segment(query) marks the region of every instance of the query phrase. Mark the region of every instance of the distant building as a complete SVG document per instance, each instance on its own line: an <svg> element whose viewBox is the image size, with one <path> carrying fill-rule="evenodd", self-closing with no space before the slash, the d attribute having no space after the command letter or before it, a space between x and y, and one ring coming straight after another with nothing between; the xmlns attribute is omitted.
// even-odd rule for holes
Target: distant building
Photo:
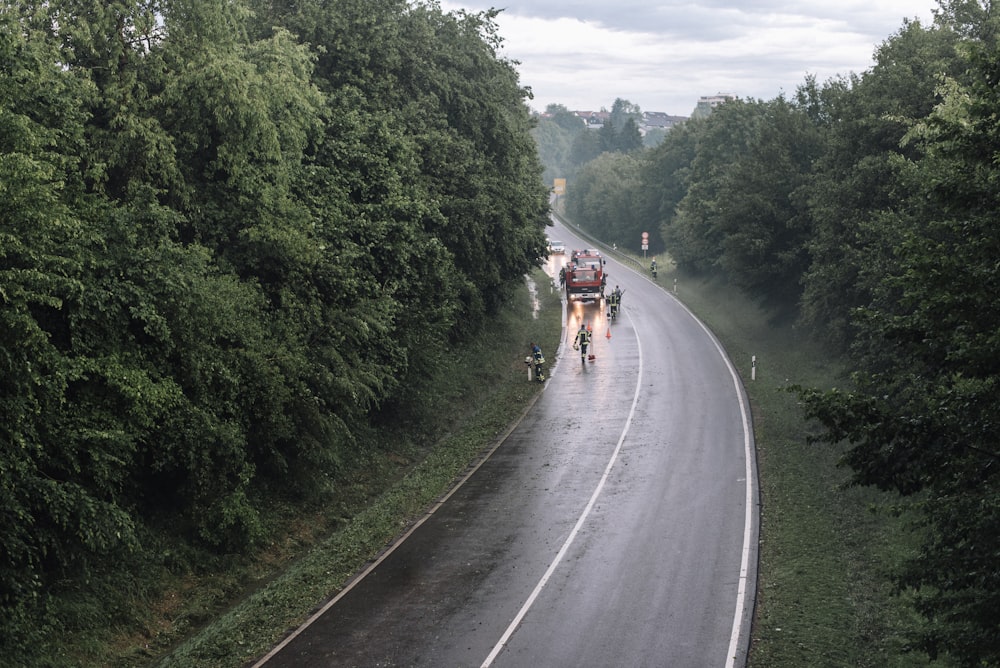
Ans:
<svg viewBox="0 0 1000 668"><path fill-rule="evenodd" d="M705 117L711 114L712 110L723 103L736 100L736 95L720 93L712 96L703 96L699 98L696 108L691 116L698 117Z"/></svg>
<svg viewBox="0 0 1000 668"><path fill-rule="evenodd" d="M664 112L643 112L641 118L636 120L640 135L645 136L648 132L659 130L668 131L678 124L683 123L689 117L668 114ZM604 109L600 111L578 110L573 110L568 113L580 119L583 126L589 129L598 130L611 120L612 113ZM553 118L552 114L541 112L533 112L533 115L539 118ZM733 96L720 96L726 98L733 99ZM700 100L709 100L704 97Z"/></svg>
<svg viewBox="0 0 1000 668"><path fill-rule="evenodd" d="M663 112L643 112L642 119L639 125L640 132L644 135L647 131L661 129L666 131L671 129L678 124L688 119L683 116L670 115Z"/></svg>
<svg viewBox="0 0 1000 668"><path fill-rule="evenodd" d="M571 112L581 118L586 126L591 129L600 129L611 117L611 113L607 111L577 111Z"/></svg>
<svg viewBox="0 0 1000 668"><path fill-rule="evenodd" d="M644 135L648 131L657 129L668 130L687 119L687 117L671 115L661 112L643 112L642 117L637 123L640 133ZM600 129L605 123L611 119L611 113L607 111L585 111L580 110L571 112L581 119L585 126L591 129Z"/></svg>

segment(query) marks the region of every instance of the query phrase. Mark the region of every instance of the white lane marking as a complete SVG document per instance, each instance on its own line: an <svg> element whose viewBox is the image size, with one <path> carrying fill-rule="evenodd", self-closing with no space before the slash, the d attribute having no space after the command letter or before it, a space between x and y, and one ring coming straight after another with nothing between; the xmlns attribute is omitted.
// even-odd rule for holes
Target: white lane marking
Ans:
<svg viewBox="0 0 1000 668"><path fill-rule="evenodd" d="M419 528L437 512L493 455L506 441L509 436L520 424L524 417L542 395L540 393L530 400L518 419L508 426L506 430L496 441L491 449L441 498L430 507L422 517L418 520L386 550L382 553L342 590L325 604L297 628L294 632L287 636L250 668L260 668L279 653L297 637L364 580L368 575L378 567Z"/></svg>
<svg viewBox="0 0 1000 668"><path fill-rule="evenodd" d="M638 349L639 366L633 399L629 414L622 432L601 478L590 499L569 535L538 583L489 655L481 665L481 668L489 668L508 642L568 551L592 510L607 481L621 450L627 434L633 421L642 383L643 371L643 363L641 343L637 334L636 341ZM626 313L630 321L632 317Z"/></svg>
<svg viewBox="0 0 1000 668"><path fill-rule="evenodd" d="M721 345L709 329L684 303L674 299L687 312L709 337L730 373L739 403L744 436L745 484L745 508L744 531L740 572L736 603L730 640L727 656L726 668L736 668L738 645L743 629L744 607L746 603L747 584L749 575L752 532L753 490L752 441L747 409L738 374Z"/></svg>
<svg viewBox="0 0 1000 668"><path fill-rule="evenodd" d="M738 374L722 347L707 326L680 300L667 292L668 297L672 298L707 334L729 370L738 397L744 434L745 488L745 520L739 582L726 668L735 668L737 661L736 653L743 630L743 615L746 602L747 590L750 568L749 562L751 550L752 529L754 501L753 497L752 432L749 424L748 413ZM644 272L640 272L629 266L619 263L622 267L655 284Z"/></svg>
<svg viewBox="0 0 1000 668"><path fill-rule="evenodd" d="M518 420L511 424L490 450L460 480L417 521L388 549L382 553L342 590L325 604L290 634L255 663L251 668L260 668L279 653L297 637L364 580L367 576L378 567L421 526L484 465L505 442L507 438L519 425L523 418L541 395L537 394L528 404ZM556 372L561 354L568 340L564 323L557 352L556 363L550 370L550 379ZM566 323L567 309L566 299L562 299L562 322Z"/></svg>

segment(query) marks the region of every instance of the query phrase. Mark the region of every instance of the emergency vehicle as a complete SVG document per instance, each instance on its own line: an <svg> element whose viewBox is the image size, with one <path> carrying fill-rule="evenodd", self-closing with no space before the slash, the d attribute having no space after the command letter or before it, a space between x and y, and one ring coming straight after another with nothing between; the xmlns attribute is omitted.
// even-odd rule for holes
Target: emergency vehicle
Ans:
<svg viewBox="0 0 1000 668"><path fill-rule="evenodd" d="M596 249L584 249L582 250L574 250L571 255L571 261L566 265L565 280L565 288L568 301L599 301L603 299L606 280L604 269L605 260Z"/></svg>

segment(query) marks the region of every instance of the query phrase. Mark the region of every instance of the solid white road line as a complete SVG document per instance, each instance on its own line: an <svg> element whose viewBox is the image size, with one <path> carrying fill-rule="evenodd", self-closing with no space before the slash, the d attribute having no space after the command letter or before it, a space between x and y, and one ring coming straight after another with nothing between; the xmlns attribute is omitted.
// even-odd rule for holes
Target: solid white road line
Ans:
<svg viewBox="0 0 1000 668"><path fill-rule="evenodd" d="M744 435L745 485L745 508L744 531L740 572L738 583L737 597L727 658L726 668L734 668L737 664L737 654L740 637L743 633L744 609L747 604L747 588L750 575L750 557L752 550L751 542L753 534L754 483L752 429L750 425L749 414L738 374L721 345L706 325L682 302L674 296L666 293L678 303L707 334L729 370L736 392L739 404ZM652 283L646 274L626 265L621 266ZM641 349L640 351L640 377L641 375ZM491 658L483 666L488 666Z"/></svg>
<svg viewBox="0 0 1000 668"><path fill-rule="evenodd" d="M680 301L676 300L689 314L707 334L729 370L739 404L744 435L745 485L745 508L744 531L740 572L738 583L737 597L729 646L727 656L726 668L735 668L737 661L738 644L743 631L744 609L746 604L747 586L749 578L754 500L752 434L749 418L749 414L741 387L739 375L716 338L704 323Z"/></svg>
<svg viewBox="0 0 1000 668"><path fill-rule="evenodd" d="M642 383L643 367L641 344L637 335L636 339L639 355L639 369L631 408L622 432L600 480L572 530L540 580L489 655L481 665L481 668L488 668L495 660L512 636L565 556L592 510L607 481L621 450L627 434L633 421Z"/></svg>

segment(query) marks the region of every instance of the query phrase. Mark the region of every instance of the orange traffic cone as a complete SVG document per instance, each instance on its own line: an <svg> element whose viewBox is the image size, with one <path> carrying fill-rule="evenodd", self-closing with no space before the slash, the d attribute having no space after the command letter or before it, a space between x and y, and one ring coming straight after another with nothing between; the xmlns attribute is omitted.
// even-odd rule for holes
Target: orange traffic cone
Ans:
<svg viewBox="0 0 1000 668"><path fill-rule="evenodd" d="M611 335L610 328L608 328L606 332L606 338L610 340L611 339Z"/></svg>

